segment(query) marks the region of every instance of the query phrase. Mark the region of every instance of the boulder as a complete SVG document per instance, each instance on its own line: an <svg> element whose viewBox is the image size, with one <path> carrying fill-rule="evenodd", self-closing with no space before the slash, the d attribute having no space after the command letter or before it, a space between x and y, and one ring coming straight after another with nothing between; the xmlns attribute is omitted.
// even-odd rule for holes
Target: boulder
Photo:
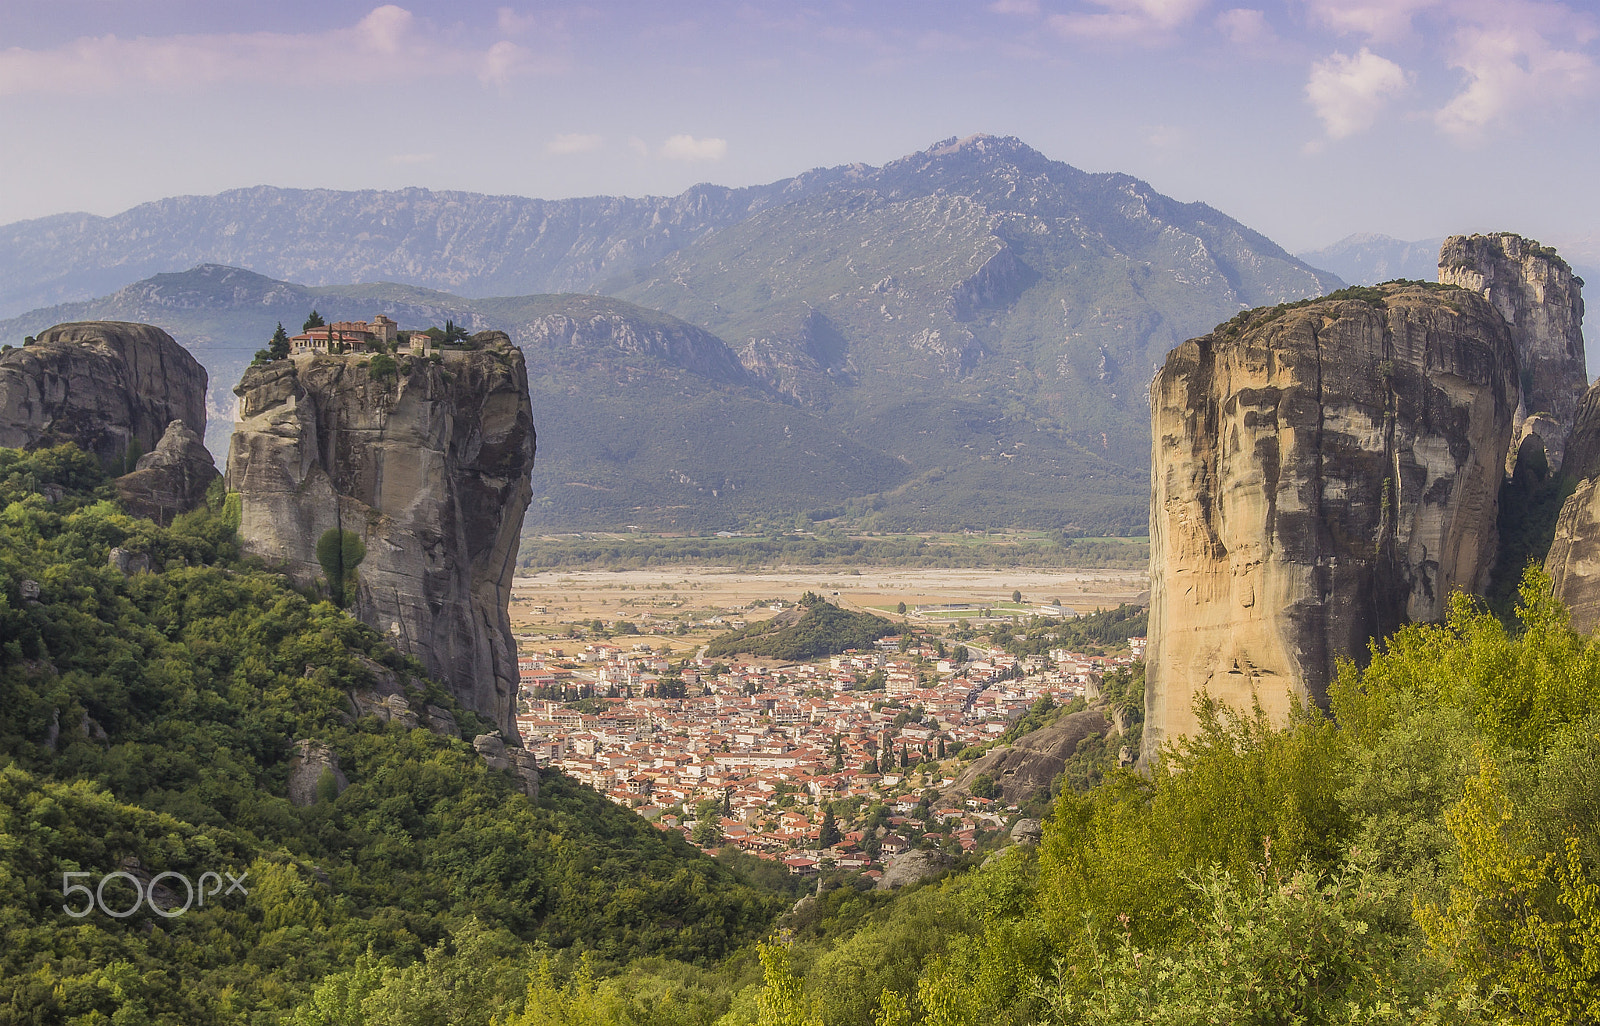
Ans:
<svg viewBox="0 0 1600 1026"><path fill-rule="evenodd" d="M484 734L474 738L473 747L484 760L488 769L497 771L510 769L511 765L504 740L497 734Z"/></svg>
<svg viewBox="0 0 1600 1026"><path fill-rule="evenodd" d="M1143 751L1148 759L1167 739L1196 731L1194 701L1202 693L1245 712L1257 701L1274 722L1284 722L1296 698L1322 704L1338 658L1365 661L1369 642L1408 622L1440 619L1453 590L1481 591L1496 557L1498 497L1520 392L1516 349L1505 319L1478 293L1458 288L1393 283L1340 298L1252 311L1172 350L1152 385L1151 599Z"/></svg>
<svg viewBox="0 0 1600 1026"><path fill-rule="evenodd" d="M425 709L428 729L433 732L442 736L460 739L461 734L460 728L452 713L446 709L430 704Z"/></svg>
<svg viewBox="0 0 1600 1026"><path fill-rule="evenodd" d="M875 885L877 890L890 890L939 875L949 869L953 862L950 857L940 852L923 849L911 849L891 858L886 865L883 875Z"/></svg>
<svg viewBox="0 0 1600 1026"><path fill-rule="evenodd" d="M134 552L120 547L112 547L108 554L108 565L115 568L122 574L127 575L150 572L151 567L149 554L145 553Z"/></svg>
<svg viewBox="0 0 1600 1026"><path fill-rule="evenodd" d="M533 753L520 748L507 749L507 756L521 783L523 793L531 799L537 801L540 791L540 772Z"/></svg>
<svg viewBox="0 0 1600 1026"><path fill-rule="evenodd" d="M1018 819L1010 831L1010 838L1013 844L1036 845L1042 840L1042 824L1040 820L1031 818Z"/></svg>
<svg viewBox="0 0 1600 1026"><path fill-rule="evenodd" d="M99 457L106 466L125 468L130 458L154 451L172 421L179 420L204 434L207 373L198 361L164 331L150 325L108 320L60 324L41 333L32 344L0 353L0 446L31 449L71 442Z"/></svg>
<svg viewBox="0 0 1600 1026"><path fill-rule="evenodd" d="M220 476L208 451L197 434L187 428L181 419L170 422L155 449L138 458L133 472L117 478L114 483L121 500L130 513L168 525L176 515L200 507L211 484Z"/></svg>
<svg viewBox="0 0 1600 1026"><path fill-rule="evenodd" d="M1082 741L1092 735L1104 735L1110 726L1105 716L1099 709L1089 709L1059 717L1054 722L1021 738L1014 744L992 749L968 766L948 791L959 801L969 796L972 782L985 773L1001 787L1001 801L1006 804L1019 805L1047 791Z"/></svg>

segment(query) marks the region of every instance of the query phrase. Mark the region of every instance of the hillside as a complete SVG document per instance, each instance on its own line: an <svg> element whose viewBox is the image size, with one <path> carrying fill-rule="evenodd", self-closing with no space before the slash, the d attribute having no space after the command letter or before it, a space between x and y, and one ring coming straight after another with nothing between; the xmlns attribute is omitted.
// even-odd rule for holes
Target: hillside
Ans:
<svg viewBox="0 0 1600 1026"><path fill-rule="evenodd" d="M850 176L851 168L816 171L763 186L740 189L700 184L675 197L597 197L551 200L422 189L347 191L261 187L231 190L214 196L179 196L143 204L110 218L74 212L0 226L0 316L106 293L132 280L201 263L224 263L317 285L359 280L386 279L477 295L590 290L601 278L650 264L686 243L768 206Z"/></svg>
<svg viewBox="0 0 1600 1026"><path fill-rule="evenodd" d="M717 637L707 646L707 656L715 658L742 654L787 661L814 659L843 653L847 650L869 650L876 640L901 629L888 619L870 614L845 610L808 592L797 607L780 613L775 617Z"/></svg>
<svg viewBox="0 0 1600 1026"><path fill-rule="evenodd" d="M792 523L796 509L819 512L901 482L908 473L904 463L842 433L817 414L797 409L752 378L722 340L677 318L604 297L573 295L472 300L410 286L371 284L313 289L218 265L205 265L186 272L159 275L97 300L48 308L0 323L0 340L12 343L62 321L111 318L148 322L165 328L189 348L211 374L209 448L224 461L235 414L234 386L279 321L296 330L313 306L330 320L368 318L380 308L407 327L453 321L475 330L503 327L526 355L540 447L528 530L613 528L640 523L672 529L720 530L772 515Z"/></svg>
<svg viewBox="0 0 1600 1026"><path fill-rule="evenodd" d="M134 274L227 258L253 273L212 266L146 279L99 300L46 307L0 325L5 340L69 318L117 316L157 323L192 345L211 371L217 419L226 421L232 382L278 320L296 327L313 304L327 317L370 317L379 307L406 326L443 321L507 330L528 355L541 438L553 444L529 524L553 531L636 525L694 532L844 514L882 531L1015 527L1094 535L1142 533L1148 513L1148 379L1168 349L1247 308L1322 294L1340 283L1205 204L1176 202L1126 174L1088 174L1009 139L981 136L944 142L879 168L851 164L744 191L701 187L673 200L538 201L456 194L245 191L151 203L113 219L53 219L0 229L16 297L79 294ZM604 292L613 299L544 296L550 288ZM397 278L404 285L331 285L339 279ZM293 286L254 272L296 276L318 287ZM442 285L458 292L514 298L464 299L432 290Z"/></svg>
<svg viewBox="0 0 1600 1026"><path fill-rule="evenodd" d="M588 950L611 962L658 955L693 962L713 961L764 929L775 909L769 899L693 848L557 773L545 773L535 801L509 772L490 771L459 732L439 724L452 718L469 737L485 726L372 631L325 602L313 602L237 554L235 506L216 485L206 507L164 529L121 512L96 460L65 447L28 454L0 449L0 639L0 930L0 1023L120 1021L161 1023L280 1022L330 975L399 972L431 948L429 965L472 951L480 973L499 960L496 1010L521 1005L531 950ZM169 917L144 907L128 917L63 915L63 873L84 872L92 884L116 872L244 875L246 890ZM415 714L436 706L453 716L426 715L430 730L358 713L354 695L386 679ZM301 739L329 751L348 786L330 770L308 779L295 767ZM133 904L132 885L114 878L103 899L118 911ZM113 546L153 568L128 575L107 561ZM170 904L182 905L182 887L168 878Z"/></svg>

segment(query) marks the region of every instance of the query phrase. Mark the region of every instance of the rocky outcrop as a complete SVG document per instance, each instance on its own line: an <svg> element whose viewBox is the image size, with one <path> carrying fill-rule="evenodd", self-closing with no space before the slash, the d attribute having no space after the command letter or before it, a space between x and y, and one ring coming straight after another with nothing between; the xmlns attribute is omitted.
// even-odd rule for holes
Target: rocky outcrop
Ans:
<svg viewBox="0 0 1600 1026"><path fill-rule="evenodd" d="M1018 820L1014 823L1010 832L1010 839L1013 844L1025 845L1029 846L1038 844L1042 839L1042 824L1040 820L1031 818L1024 818Z"/></svg>
<svg viewBox="0 0 1600 1026"><path fill-rule="evenodd" d="M1573 628L1589 635L1600 625L1600 382L1583 396L1567 446L1565 467L1568 475L1580 480L1574 491L1564 502L1556 523L1554 535L1544 566L1551 579L1554 593L1568 608Z"/></svg>
<svg viewBox="0 0 1600 1026"><path fill-rule="evenodd" d="M488 717L509 737L514 737L513 706L518 677L507 609L521 523L529 501L535 440L524 358L503 333L475 335L471 350L445 350L439 361L400 357L391 371L365 356L307 354L250 368L238 388L242 420L232 437L226 485L241 496L240 538L246 551L282 566L301 585L328 586L316 548L329 531L343 531L358 538L365 554L355 566L348 604L357 617L384 633L398 649L416 655L464 706Z"/></svg>
<svg viewBox="0 0 1600 1026"><path fill-rule="evenodd" d="M1521 374L1521 394L1507 455L1507 472L1512 471L1517 451L1525 438L1534 434L1542 441L1551 471L1562 470L1565 440L1573 428L1578 405L1588 384L1582 329L1583 307L1580 279L1575 278L1568 264L1553 250L1509 232L1486 235L1450 236L1442 245L1439 257L1439 282L1476 291L1487 298L1510 326Z"/></svg>
<svg viewBox="0 0 1600 1026"><path fill-rule="evenodd" d="M336 793L342 793L350 784L341 770L337 755L324 743L309 739L296 741L294 753L290 758L287 793L291 803L303 807L313 805L318 799L318 792L325 774L333 783Z"/></svg>
<svg viewBox="0 0 1600 1026"><path fill-rule="evenodd" d="M533 754L519 747L508 747L498 734L478 735L473 742L474 748L483 759L487 768L493 771L514 770L524 794L537 801L540 789L540 773Z"/></svg>
<svg viewBox="0 0 1600 1026"><path fill-rule="evenodd" d="M1003 244L975 272L952 287L946 309L953 320L963 322L976 319L981 313L1011 305L1039 276L1017 258L1010 245Z"/></svg>
<svg viewBox="0 0 1600 1026"><path fill-rule="evenodd" d="M876 890L890 890L937 876L949 869L954 862L950 857L940 852L924 849L912 849L890 859L882 876L876 884Z"/></svg>
<svg viewBox="0 0 1600 1026"><path fill-rule="evenodd" d="M1392 285L1246 314L1173 350L1152 384L1151 603L1143 744L1147 757L1168 738L1195 730L1194 700L1201 692L1246 711L1254 700L1281 723L1295 695L1321 704L1337 658L1364 659L1369 641L1410 620L1436 620L1453 590L1479 591L1495 560L1498 495L1518 397L1518 368L1511 332L1491 304L1474 292L1438 286Z"/></svg>
<svg viewBox="0 0 1600 1026"><path fill-rule="evenodd" d="M189 429L182 420L173 420L154 449L137 460L134 471L116 479L114 483L121 500L130 513L167 525L178 514L197 508L204 499L209 486L220 476L199 435Z"/></svg>
<svg viewBox="0 0 1600 1026"><path fill-rule="evenodd" d="M1059 717L1050 724L1022 737L1014 744L991 750L971 764L951 787L949 793L963 799L969 795L972 783L981 775L987 775L1001 787L1001 800L1004 804L1020 805L1049 790L1051 784L1063 770L1080 743L1090 735L1105 735L1110 725L1099 709L1089 709Z"/></svg>
<svg viewBox="0 0 1600 1026"><path fill-rule="evenodd" d="M149 325L115 321L89 321L57 325L43 332L29 345L0 353L0 446L31 449L70 441L99 457L109 467L154 450L173 421L178 420L204 434L207 375L200 363L164 331Z"/></svg>

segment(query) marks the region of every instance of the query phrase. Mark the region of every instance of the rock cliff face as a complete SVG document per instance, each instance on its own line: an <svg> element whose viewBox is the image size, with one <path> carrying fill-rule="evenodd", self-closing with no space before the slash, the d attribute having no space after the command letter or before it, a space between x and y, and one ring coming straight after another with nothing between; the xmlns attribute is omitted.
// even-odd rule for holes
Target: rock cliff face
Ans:
<svg viewBox="0 0 1600 1026"><path fill-rule="evenodd" d="M1521 373L1521 400L1516 410L1513 435L1506 455L1509 473L1523 439L1534 434L1542 440L1551 471L1562 469L1565 441L1574 426L1578 405L1588 384L1581 326L1583 315L1581 283L1555 251L1510 232L1487 235L1451 236L1444 241L1439 254L1439 281L1475 291L1486 297L1509 324Z"/></svg>
<svg viewBox="0 0 1600 1026"><path fill-rule="evenodd" d="M1554 595L1567 605L1574 628L1585 634L1592 633L1600 623L1600 382L1586 392L1576 414L1574 427L1567 442L1565 469L1568 476L1579 479L1576 489L1564 502L1557 521L1551 547L1545 561L1545 569L1552 579Z"/></svg>
<svg viewBox="0 0 1600 1026"><path fill-rule="evenodd" d="M1518 370L1513 341L1503 318L1476 292L1414 285L1360 289L1300 306L1253 311L1173 350L1152 384L1151 617L1147 661L1145 755L1153 754L1166 738L1195 730L1192 702L1201 690L1237 708L1250 709L1253 698L1281 722L1294 695L1322 703L1337 657L1363 658L1368 640L1407 621L1437 618L1452 589L1480 589L1495 557L1498 492L1518 398Z"/></svg>
<svg viewBox="0 0 1600 1026"><path fill-rule="evenodd" d="M207 374L199 362L162 330L149 325L115 321L63 323L42 332L32 344L0 354L0 447L33 448L73 441L109 465L127 458L131 447L139 454L152 452L175 419L204 434Z"/></svg>
<svg viewBox="0 0 1600 1026"><path fill-rule="evenodd" d="M284 566L297 583L326 583L317 545L331 530L357 535L366 553L355 568L352 611L420 660L464 705L493 719L507 737L515 737L513 715L518 675L507 609L521 523L529 501L535 442L525 363L504 334L474 335L475 350L444 352L441 363L401 358L396 373L375 378L365 356L305 355L250 368L239 386L242 419L233 436L225 480L242 498L241 538L248 551Z"/></svg>

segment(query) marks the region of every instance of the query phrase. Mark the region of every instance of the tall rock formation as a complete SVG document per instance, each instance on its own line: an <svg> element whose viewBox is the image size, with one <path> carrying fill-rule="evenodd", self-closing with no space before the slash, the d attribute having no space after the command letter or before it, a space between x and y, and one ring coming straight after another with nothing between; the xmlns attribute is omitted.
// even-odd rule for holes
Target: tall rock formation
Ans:
<svg viewBox="0 0 1600 1026"><path fill-rule="evenodd" d="M1592 634L1600 623L1600 382L1586 392L1578 409L1573 430L1567 441L1565 471L1568 476L1580 480L1575 489L1565 500L1556 522L1553 540L1544 565L1552 581L1554 595L1568 607L1573 627L1581 633Z"/></svg>
<svg viewBox="0 0 1600 1026"><path fill-rule="evenodd" d="M1581 279L1576 279L1567 263L1552 249L1510 232L1489 235L1451 236L1444 241L1439 254L1439 282L1476 291L1487 298L1510 326L1521 374L1521 397L1514 420L1514 433L1507 451L1507 471L1512 470L1521 444L1530 434L1540 437L1551 471L1562 469L1566 441L1588 383L1582 329Z"/></svg>
<svg viewBox="0 0 1600 1026"><path fill-rule="evenodd" d="M43 331L32 344L0 353L0 447L35 448L72 441L110 466L154 450L173 421L180 420L197 432L204 434L207 373L199 362L165 332L151 325L116 321L92 321L61 324Z"/></svg>
<svg viewBox="0 0 1600 1026"><path fill-rule="evenodd" d="M1249 312L1173 350L1152 384L1151 617L1147 661L1145 755L1151 755L1167 738L1195 731L1194 698L1202 691L1238 709L1256 701L1280 723L1295 695L1321 703L1338 657L1362 658L1369 640L1411 620L1436 619L1453 589L1477 590L1485 583L1495 556L1497 499L1518 399L1518 368L1511 332L1490 303L1473 292L1435 286L1397 285L1353 290L1308 303Z"/></svg>
<svg viewBox="0 0 1600 1026"><path fill-rule="evenodd" d="M241 537L248 551L283 566L299 584L327 584L317 546L330 532L342 530L359 538L366 554L355 567L352 612L383 633L400 649L413 654L468 707L491 718L507 737L515 737L514 705L518 676L507 608L521 523L530 498L535 439L523 354L499 331L475 335L470 350L444 350L441 362L401 356L393 373L365 355L303 355L249 368L239 386L242 419L233 436L225 481L242 499Z"/></svg>

